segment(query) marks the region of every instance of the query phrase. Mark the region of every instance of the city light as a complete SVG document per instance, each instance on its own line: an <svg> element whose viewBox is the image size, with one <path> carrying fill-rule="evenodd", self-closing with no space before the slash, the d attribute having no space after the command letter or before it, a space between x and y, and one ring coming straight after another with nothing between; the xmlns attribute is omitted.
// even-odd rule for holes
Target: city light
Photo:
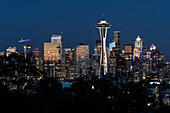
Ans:
<svg viewBox="0 0 170 113"><path fill-rule="evenodd" d="M90 41L96 46L91 46L90 44L86 43L84 39L79 42L75 39L71 37L76 43L73 47L68 47L74 44L70 41L70 45L64 42L68 42L69 34L66 29L66 35L51 34L47 39L51 40L50 42L42 41L42 47L36 43L29 45L25 43L32 41L29 39L22 39L18 41L21 45L21 48L9 44L5 50L5 51L0 52L0 87L2 91L0 95L2 102L7 104L1 105L4 113L9 108L23 111L34 112L52 112L56 113L62 111L84 113L106 113L117 112L115 113L138 112L142 113L145 112L156 113L162 111L168 111L170 106L170 62L168 62L163 52L166 52L160 50L160 45L155 46L154 44L146 45L147 37L143 33L136 37L136 34L131 34L133 39L128 41L128 44L124 39L127 35L124 30L120 31L117 30L113 31L113 29L117 29L118 24L115 24L115 28L111 29L112 31L107 30L112 26L104 19L101 19L100 22L95 25L99 31L99 35L100 39L93 37L90 37ZM110 38L107 43L106 39L108 34L109 34L108 38ZM90 27L86 30L94 31ZM58 29L60 29L60 25L57 25ZM102 14L103 18L104 18L104 14Z"/></svg>

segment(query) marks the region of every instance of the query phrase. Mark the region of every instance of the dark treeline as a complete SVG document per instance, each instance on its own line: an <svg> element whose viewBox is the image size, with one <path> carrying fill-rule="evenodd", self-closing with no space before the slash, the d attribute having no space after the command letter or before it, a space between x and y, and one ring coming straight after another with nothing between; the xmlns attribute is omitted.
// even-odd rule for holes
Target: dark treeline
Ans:
<svg viewBox="0 0 170 113"><path fill-rule="evenodd" d="M117 84L117 77L113 77L109 76L102 79L98 79L97 77L92 77L92 79L88 80L81 77L73 82L72 87L63 89L61 83L55 78L46 77L45 73L39 71L34 67L32 67L28 60L22 60L22 56L14 55L7 59L8 63L4 63L5 57L1 57L0 64L1 81L0 82L0 112L3 113L66 113L70 112L75 113L150 113L168 113L170 109L169 107L163 105L160 100L159 104L154 98L149 98L149 101L155 103L150 107L147 106L147 102L148 100L146 92L146 84L149 84L145 81L143 81L136 83L131 82L127 83L123 83ZM12 89L8 86L16 84L18 88ZM41 73L43 75L42 79L36 81L35 83L35 78L41 77ZM7 80L10 78L16 78L13 80ZM24 88L20 86L24 86L24 83L27 83ZM31 79L26 79L29 75ZM15 70L18 70L17 75ZM16 61L18 66L16 68ZM31 78L33 75L34 79ZM159 105L159 108L155 108L158 106ZM26 72L24 71L26 67ZM34 91L34 93L29 91Z"/></svg>

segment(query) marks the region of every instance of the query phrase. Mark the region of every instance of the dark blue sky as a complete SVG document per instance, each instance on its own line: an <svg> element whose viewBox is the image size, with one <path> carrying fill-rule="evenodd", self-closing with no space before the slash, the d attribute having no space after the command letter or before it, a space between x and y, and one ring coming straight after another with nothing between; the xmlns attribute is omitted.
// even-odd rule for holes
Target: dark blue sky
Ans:
<svg viewBox="0 0 170 113"><path fill-rule="evenodd" d="M170 14L169 16L170 9L169 5L170 1L162 0L122 0L74 0L0 0L0 38L1 36L0 49L1 51L5 50L8 46L12 45L20 47L17 41L22 38L29 38L32 40L29 44L33 45L33 48L38 46L42 48L44 42L49 42L50 40L51 34L59 34L63 31L63 43L64 47L75 47L78 43L82 42L90 45L90 51L92 51L95 44L95 40L99 40L99 34L97 29L94 25L99 22L102 16L101 15L103 12L105 14L105 18L112 26L109 30L107 40L109 43L113 38L113 30L120 30L122 34L121 40L122 42L122 48L124 44L134 44L134 41L138 35L142 38L144 42L144 46L149 47L152 43L156 45L159 50L164 54L169 61L170 59L170 19Z"/></svg>

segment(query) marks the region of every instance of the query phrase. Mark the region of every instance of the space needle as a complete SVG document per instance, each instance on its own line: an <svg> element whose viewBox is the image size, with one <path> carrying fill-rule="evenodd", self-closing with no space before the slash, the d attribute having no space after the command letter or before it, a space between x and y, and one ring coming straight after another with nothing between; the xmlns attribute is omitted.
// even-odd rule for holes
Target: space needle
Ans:
<svg viewBox="0 0 170 113"><path fill-rule="evenodd" d="M99 22L101 23L96 24L96 26L99 30L101 41L101 47L102 45L101 50L100 61L100 65L99 69L100 75L101 77L107 74L108 72L107 56L106 45L107 30L109 27L110 29L111 24L107 23L105 19L103 19Z"/></svg>

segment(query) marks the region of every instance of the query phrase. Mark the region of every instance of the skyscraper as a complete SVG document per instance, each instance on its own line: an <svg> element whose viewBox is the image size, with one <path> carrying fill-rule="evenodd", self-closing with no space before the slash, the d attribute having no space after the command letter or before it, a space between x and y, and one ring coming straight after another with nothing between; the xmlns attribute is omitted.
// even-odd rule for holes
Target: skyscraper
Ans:
<svg viewBox="0 0 170 113"><path fill-rule="evenodd" d="M83 45L81 42L76 48L76 77L79 77L81 75L87 75L88 73L87 72L88 70L87 69L89 66L89 45Z"/></svg>
<svg viewBox="0 0 170 113"><path fill-rule="evenodd" d="M125 44L124 47L124 56L123 54L125 61L126 59L126 70L127 72L132 71L132 60L133 56L132 58L133 54L133 45L131 44Z"/></svg>
<svg viewBox="0 0 170 113"><path fill-rule="evenodd" d="M31 46L29 45L24 45L24 54L28 54L31 53Z"/></svg>
<svg viewBox="0 0 170 113"><path fill-rule="evenodd" d="M99 72L100 66L100 61L101 47L101 40L96 40L96 44L94 48L94 52L93 56L92 67L95 73L95 75L100 75L100 70Z"/></svg>
<svg viewBox="0 0 170 113"><path fill-rule="evenodd" d="M52 35L51 39L51 43L61 43L62 39L62 36L60 35Z"/></svg>
<svg viewBox="0 0 170 113"><path fill-rule="evenodd" d="M116 45L114 41L113 41L109 44L110 58L110 62L109 69L109 73L115 74L116 72L116 56L115 51Z"/></svg>
<svg viewBox="0 0 170 113"><path fill-rule="evenodd" d="M31 54L32 56L31 50L31 46L29 45L25 45L23 46L24 52L24 54L25 58L31 61Z"/></svg>
<svg viewBox="0 0 170 113"><path fill-rule="evenodd" d="M138 36L135 41L135 48L136 48L140 51L142 51L143 45L143 40Z"/></svg>
<svg viewBox="0 0 170 113"><path fill-rule="evenodd" d="M99 69L102 76L107 74L105 73L108 73L108 67L107 60L107 56L106 43L107 29L110 28L111 24L107 23L106 20L103 19L99 22L101 23L96 24L96 26L99 30L101 40L101 44L102 48L101 48L100 63L100 69Z"/></svg>
<svg viewBox="0 0 170 113"><path fill-rule="evenodd" d="M44 43L44 60L47 61L55 61L63 59L62 58L62 48L59 43Z"/></svg>
<svg viewBox="0 0 170 113"><path fill-rule="evenodd" d="M70 48L65 48L63 54L64 52L64 60L63 58L64 62L65 68L64 66L65 78L68 79L74 79L75 71L75 50Z"/></svg>
<svg viewBox="0 0 170 113"><path fill-rule="evenodd" d="M58 77L59 79L61 78L62 80L63 76L62 69L63 69L62 64L62 39L60 36L59 38L55 35L57 37L54 37L54 34L51 38L51 43L44 43L44 71L48 73L49 76L54 77Z"/></svg>
<svg viewBox="0 0 170 113"><path fill-rule="evenodd" d="M159 69L160 57L160 52L153 43L150 47L151 55L150 62L151 72L153 73L157 73Z"/></svg>
<svg viewBox="0 0 170 113"><path fill-rule="evenodd" d="M133 48L132 44L125 44L124 47L124 53L125 59L131 60L132 58L133 52Z"/></svg>
<svg viewBox="0 0 170 113"><path fill-rule="evenodd" d="M51 43L44 43L44 60L47 61L52 61L61 60L62 58L62 39L60 35L52 35L51 39Z"/></svg>
<svg viewBox="0 0 170 113"><path fill-rule="evenodd" d="M115 50L116 54L120 54L121 52L121 32L119 31L114 31L114 39L116 46Z"/></svg>
<svg viewBox="0 0 170 113"><path fill-rule="evenodd" d="M94 48L94 53L97 54L101 54L101 40L96 40L96 46Z"/></svg>
<svg viewBox="0 0 170 113"><path fill-rule="evenodd" d="M43 71L43 62L42 53L42 49L41 51L38 47L33 50L32 61L33 66L35 66L42 71Z"/></svg>

